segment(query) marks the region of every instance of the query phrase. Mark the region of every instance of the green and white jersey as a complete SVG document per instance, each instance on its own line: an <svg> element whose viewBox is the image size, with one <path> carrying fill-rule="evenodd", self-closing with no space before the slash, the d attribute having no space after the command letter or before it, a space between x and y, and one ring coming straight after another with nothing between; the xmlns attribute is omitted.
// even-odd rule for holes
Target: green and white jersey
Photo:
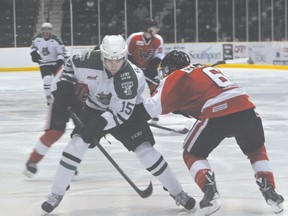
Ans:
<svg viewBox="0 0 288 216"><path fill-rule="evenodd" d="M105 111L102 115L107 121L108 123L104 129L107 130L123 123L123 121L127 120L132 113L135 106L143 101L143 94L146 83L143 71L129 61L127 62L126 66L113 76L110 75L106 72L101 59L101 52L98 50L74 55L68 59L64 67L62 79L75 84L77 82L83 82L87 84L89 89L89 94L86 103L91 108Z"/></svg>
<svg viewBox="0 0 288 216"><path fill-rule="evenodd" d="M64 60L65 52L65 47L61 39L58 37L54 35L52 35L50 39L46 40L42 37L42 34L38 34L32 41L31 50L31 52L36 51L37 51L40 56L44 64L44 62L48 62L49 63L54 62L59 59L60 59Z"/></svg>

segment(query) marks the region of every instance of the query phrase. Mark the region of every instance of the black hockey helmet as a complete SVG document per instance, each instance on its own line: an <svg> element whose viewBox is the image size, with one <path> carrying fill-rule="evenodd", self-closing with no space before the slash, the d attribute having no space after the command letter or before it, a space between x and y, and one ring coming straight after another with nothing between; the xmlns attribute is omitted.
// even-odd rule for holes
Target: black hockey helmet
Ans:
<svg viewBox="0 0 288 216"><path fill-rule="evenodd" d="M162 72L162 76L163 78L167 76L173 72L174 71L178 69L184 68L184 67L189 65L191 62L189 57L186 53L181 51L174 50L170 52L162 59L160 66L160 71Z"/></svg>
<svg viewBox="0 0 288 216"><path fill-rule="evenodd" d="M158 28L159 30L159 26L156 20L149 18L147 18L143 20L143 22L142 27L143 31L147 31L148 28L153 27Z"/></svg>

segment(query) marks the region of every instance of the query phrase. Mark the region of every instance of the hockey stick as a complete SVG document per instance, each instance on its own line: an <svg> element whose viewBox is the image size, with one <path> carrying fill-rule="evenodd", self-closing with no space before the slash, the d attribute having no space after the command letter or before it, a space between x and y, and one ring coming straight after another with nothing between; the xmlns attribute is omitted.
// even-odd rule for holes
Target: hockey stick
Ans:
<svg viewBox="0 0 288 216"><path fill-rule="evenodd" d="M211 65L211 67L213 67L217 65L224 64L240 64L247 63L249 62L249 58L240 58L236 59L226 60L219 61Z"/></svg>
<svg viewBox="0 0 288 216"><path fill-rule="evenodd" d="M187 120L184 128L179 130L163 126L158 125L153 123L149 123L149 126L161 129L168 131L176 132L177 133L184 134L188 133L192 125L191 126L191 121L188 120L188 122Z"/></svg>
<svg viewBox="0 0 288 216"><path fill-rule="evenodd" d="M145 76L145 79L149 82L157 86L159 83L158 83L151 79Z"/></svg>
<svg viewBox="0 0 288 216"><path fill-rule="evenodd" d="M182 134L186 134L189 130L185 128L181 129L182 130L178 130L171 128L167 128L169 127L162 126L155 124L149 123L149 126L165 130L174 132Z"/></svg>
<svg viewBox="0 0 288 216"><path fill-rule="evenodd" d="M152 194L153 190L153 186L151 180L149 186L144 190L140 190L132 181L123 171L119 166L107 152L100 144L97 140L94 140L94 143L112 164L117 170L132 187L142 198L146 198L150 196ZM68 109L68 112L69 110L71 116L81 128L84 128L85 126L75 113L71 110L70 106Z"/></svg>
<svg viewBox="0 0 288 216"><path fill-rule="evenodd" d="M44 65L55 65L56 63L56 61L45 61L41 59L39 61L39 65L43 66Z"/></svg>

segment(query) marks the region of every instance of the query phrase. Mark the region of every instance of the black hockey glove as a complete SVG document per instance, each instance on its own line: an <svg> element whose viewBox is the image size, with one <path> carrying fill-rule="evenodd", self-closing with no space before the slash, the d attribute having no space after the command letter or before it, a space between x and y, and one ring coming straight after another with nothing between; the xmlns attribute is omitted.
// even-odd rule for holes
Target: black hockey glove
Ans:
<svg viewBox="0 0 288 216"><path fill-rule="evenodd" d="M145 76L151 79L153 79L158 76L158 72L157 69L161 61L162 60L157 57L156 57L152 59L151 60L148 65L145 71Z"/></svg>
<svg viewBox="0 0 288 216"><path fill-rule="evenodd" d="M190 116L179 110L174 111L171 113L175 114L178 114L188 118L192 118Z"/></svg>
<svg viewBox="0 0 288 216"><path fill-rule="evenodd" d="M55 109L55 112L56 116L69 115L68 108L69 105L72 109L79 106L79 102L74 93L74 84L70 83L66 81L59 81L57 84L57 89L55 95L55 100L53 105L53 109Z"/></svg>
<svg viewBox="0 0 288 216"><path fill-rule="evenodd" d="M32 61L36 63L39 63L39 61L41 58L37 51L34 51L30 53L31 57L32 57Z"/></svg>
<svg viewBox="0 0 288 216"><path fill-rule="evenodd" d="M146 121L150 120L151 118L151 117L146 110L143 104L143 103L136 105L131 116L129 117L129 121L135 122Z"/></svg>
<svg viewBox="0 0 288 216"><path fill-rule="evenodd" d="M59 71L58 70L64 63L65 62L61 59L58 59L56 62L55 67L55 71Z"/></svg>
<svg viewBox="0 0 288 216"><path fill-rule="evenodd" d="M90 143L89 148L93 148L96 146L96 142L99 142L102 137L104 134L103 130L107 123L106 119L105 119L98 114L94 115L93 114L87 123L86 123L85 127L80 129L80 135L85 143Z"/></svg>

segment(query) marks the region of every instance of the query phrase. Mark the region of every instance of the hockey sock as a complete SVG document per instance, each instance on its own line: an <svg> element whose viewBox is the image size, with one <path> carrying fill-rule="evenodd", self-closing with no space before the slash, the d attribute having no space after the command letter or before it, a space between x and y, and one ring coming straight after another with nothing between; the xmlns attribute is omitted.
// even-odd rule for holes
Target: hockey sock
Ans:
<svg viewBox="0 0 288 216"><path fill-rule="evenodd" d="M136 156L142 165L153 175L161 182L162 186L166 188L172 196L176 196L177 195L182 191L182 187L178 180L172 171L168 164L163 157L150 143L146 142L136 148L135 153Z"/></svg>
<svg viewBox="0 0 288 216"><path fill-rule="evenodd" d="M269 160L266 149L264 145L261 146L261 147L250 153L248 153L246 154L248 158L249 159L255 174L255 178L257 179L261 177L262 177L266 178L267 182L274 188L275 188L275 183L273 174L272 169L271 169Z"/></svg>
<svg viewBox="0 0 288 216"><path fill-rule="evenodd" d="M49 130L45 132L36 143L32 153L31 154L29 160L33 161L33 162L37 163L46 155L50 148L50 146L58 140L60 139L64 132L62 131L53 130Z"/></svg>
<svg viewBox="0 0 288 216"><path fill-rule="evenodd" d="M64 195L67 187L70 183L80 163L88 149L88 144L83 142L82 138L78 135L74 135L72 139L65 148L62 154L61 160L56 172L55 178L53 184L51 192L60 195Z"/></svg>
<svg viewBox="0 0 288 216"><path fill-rule="evenodd" d="M211 168L209 162L205 159L201 157L194 156L187 151L184 150L183 155L183 159L189 171L195 182L203 192L205 184L206 181L206 177L205 175L209 170L210 172Z"/></svg>
<svg viewBox="0 0 288 216"><path fill-rule="evenodd" d="M50 75L46 75L48 76L44 76L43 79L43 85L45 96L47 96L51 95L51 91L50 91L52 79L52 76Z"/></svg>
<svg viewBox="0 0 288 216"><path fill-rule="evenodd" d="M49 147L55 143L55 142L59 140L64 133L64 131L52 130L48 130L40 137L40 141L45 145L48 147Z"/></svg>
<svg viewBox="0 0 288 216"><path fill-rule="evenodd" d="M206 173L212 170L206 169L201 169L203 170L199 170L196 175L195 178L195 182L204 193L204 188L206 181Z"/></svg>

